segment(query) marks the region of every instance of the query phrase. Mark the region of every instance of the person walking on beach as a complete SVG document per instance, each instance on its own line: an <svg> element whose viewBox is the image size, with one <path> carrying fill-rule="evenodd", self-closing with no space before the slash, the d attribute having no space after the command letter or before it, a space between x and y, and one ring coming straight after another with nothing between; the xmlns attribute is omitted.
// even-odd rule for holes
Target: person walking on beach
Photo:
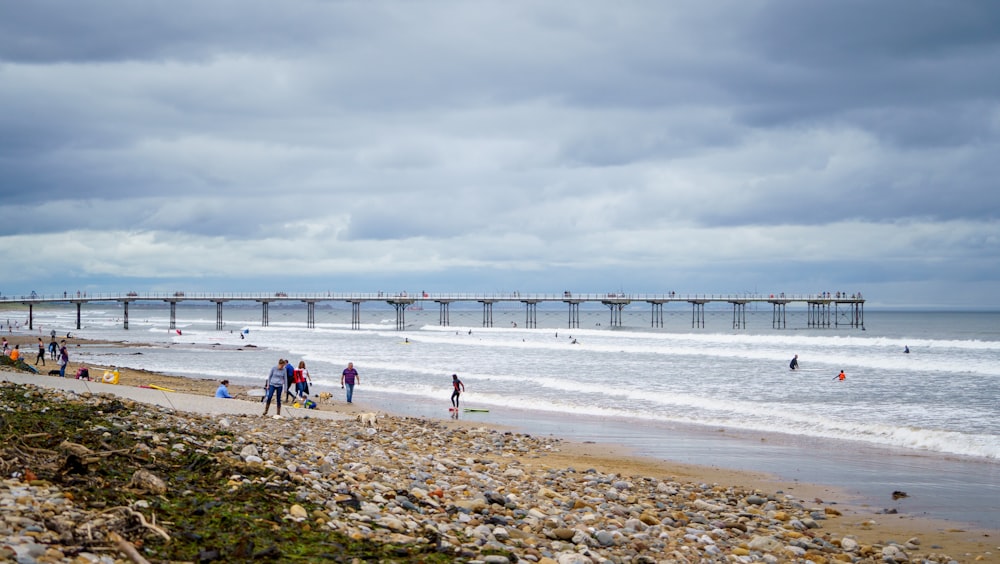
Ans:
<svg viewBox="0 0 1000 564"><path fill-rule="evenodd" d="M61 349L60 347L58 363L60 367L60 376L64 378L65 376L65 371L68 364L69 358L68 351L65 345L65 341L64 340Z"/></svg>
<svg viewBox="0 0 1000 564"><path fill-rule="evenodd" d="M276 418L280 418L282 395L283 387L286 381L286 368L287 361L283 359L279 359L277 366L272 368L265 383L266 391L264 416L267 416L272 398L276 393L277 411Z"/></svg>
<svg viewBox="0 0 1000 564"><path fill-rule="evenodd" d="M55 337L52 337L48 347L52 360L57 360L57 356L58 346Z"/></svg>
<svg viewBox="0 0 1000 564"><path fill-rule="evenodd" d="M227 387L230 381L226 380L222 380L219 386L216 391L215 396L216 398L220 398L233 399L233 396L229 393Z"/></svg>
<svg viewBox="0 0 1000 564"><path fill-rule="evenodd" d="M40 360L43 366L45 366L45 346L43 341L40 336L38 339L38 351L35 362L36 367Z"/></svg>
<svg viewBox="0 0 1000 564"><path fill-rule="evenodd" d="M309 383L311 382L311 378L305 364L304 360L300 360L298 367L294 372L294 380L296 392L296 396L300 398L304 401L307 397L309 393Z"/></svg>
<svg viewBox="0 0 1000 564"><path fill-rule="evenodd" d="M349 362L347 368L342 373L341 383L342 388L346 388L346 403L352 403L353 391L355 384L360 384L360 379L358 373L354 367L352 362Z"/></svg>
<svg viewBox="0 0 1000 564"><path fill-rule="evenodd" d="M453 392L451 396L451 402L455 410L457 410L459 406L459 398L461 393L465 391L464 383L458 378L457 374L453 374L452 377Z"/></svg>
<svg viewBox="0 0 1000 564"><path fill-rule="evenodd" d="M797 353L791 361L790 360L789 368L792 370L797 370L799 366L798 360L798 356Z"/></svg>
<svg viewBox="0 0 1000 564"><path fill-rule="evenodd" d="M8 355L9 345L9 343L5 336L2 339L2 352L4 356Z"/></svg>
<svg viewBox="0 0 1000 564"><path fill-rule="evenodd" d="M286 399L291 397L291 401L295 401L295 392L294 394L295 386L295 369L291 362L285 359L286 382L285 393Z"/></svg>

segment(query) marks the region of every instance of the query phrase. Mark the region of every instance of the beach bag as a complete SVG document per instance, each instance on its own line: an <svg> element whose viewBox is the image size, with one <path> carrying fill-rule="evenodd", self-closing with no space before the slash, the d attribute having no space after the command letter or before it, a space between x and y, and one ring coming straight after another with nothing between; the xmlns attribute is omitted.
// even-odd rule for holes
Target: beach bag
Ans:
<svg viewBox="0 0 1000 564"><path fill-rule="evenodd" d="M61 356L58 360L58 364L59 366L63 366L67 364L66 360L62 357Z"/></svg>

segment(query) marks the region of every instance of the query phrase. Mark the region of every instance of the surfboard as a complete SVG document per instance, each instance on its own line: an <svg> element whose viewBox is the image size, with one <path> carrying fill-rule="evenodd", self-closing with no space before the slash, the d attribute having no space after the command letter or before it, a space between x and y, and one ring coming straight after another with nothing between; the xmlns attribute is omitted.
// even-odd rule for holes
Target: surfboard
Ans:
<svg viewBox="0 0 1000 564"><path fill-rule="evenodd" d="M462 410L465 412L489 412L489 410L487 409L480 409L466 408Z"/></svg>
<svg viewBox="0 0 1000 564"><path fill-rule="evenodd" d="M149 385L149 388L168 392L175 392L175 390L169 388L163 387L156 385Z"/></svg>

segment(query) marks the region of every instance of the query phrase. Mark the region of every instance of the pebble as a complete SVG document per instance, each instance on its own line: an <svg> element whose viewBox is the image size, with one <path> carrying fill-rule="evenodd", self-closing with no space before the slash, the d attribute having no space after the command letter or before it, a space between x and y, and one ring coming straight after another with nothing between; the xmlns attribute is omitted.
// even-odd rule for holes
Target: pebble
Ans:
<svg viewBox="0 0 1000 564"><path fill-rule="evenodd" d="M397 543L415 542L432 530L446 548L465 560L495 564L570 564L670 562L950 562L946 555L915 555L921 539L911 537L903 545L865 546L850 538L828 539L815 516L837 519L813 503L745 488L606 474L592 469L554 468L546 464L546 453L560 452L561 440L513 433L485 427L453 426L442 420L381 416L377 433L359 428L356 421L228 416L224 420L132 403L133 409L109 415L109 425L134 435L146 448L197 449L250 467L273 469L273 474L257 471L229 476L229 486L268 483L277 475L294 476L296 502L285 508L286 518L340 531L354 538ZM0 482L0 561L113 564L129 562L114 550L89 552L73 541L109 528L115 514L79 509L58 487L42 482L26 483L20 477L8 476ZM189 430L202 432L211 427L226 431L209 440L184 435ZM54 392L94 403L96 409L110 397ZM160 483L145 476L145 487L158 491ZM158 434L172 428L169 439Z"/></svg>

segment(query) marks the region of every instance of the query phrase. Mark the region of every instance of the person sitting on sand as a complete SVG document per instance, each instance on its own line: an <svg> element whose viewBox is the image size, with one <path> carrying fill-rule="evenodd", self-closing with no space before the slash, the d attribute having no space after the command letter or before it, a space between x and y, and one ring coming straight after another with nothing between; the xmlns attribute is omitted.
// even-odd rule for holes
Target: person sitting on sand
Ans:
<svg viewBox="0 0 1000 564"><path fill-rule="evenodd" d="M233 397L229 392L227 387L230 381L226 380L222 380L219 386L216 391L215 396L217 398L222 398L233 399Z"/></svg>
<svg viewBox="0 0 1000 564"><path fill-rule="evenodd" d="M78 368L76 375L76 379L86 380L90 380L89 370L84 364Z"/></svg>

